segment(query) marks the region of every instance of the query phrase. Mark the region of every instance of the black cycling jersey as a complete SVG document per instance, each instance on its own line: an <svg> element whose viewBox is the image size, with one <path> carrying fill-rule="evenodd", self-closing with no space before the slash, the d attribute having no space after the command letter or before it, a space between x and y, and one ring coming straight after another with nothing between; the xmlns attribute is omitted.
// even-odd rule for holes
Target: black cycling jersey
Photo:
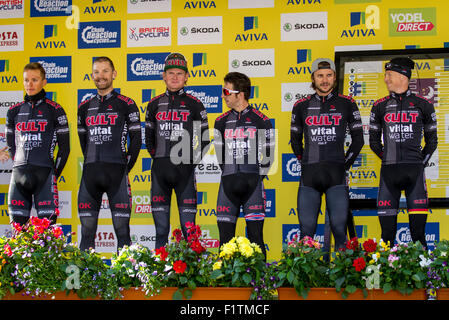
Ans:
<svg viewBox="0 0 449 320"><path fill-rule="evenodd" d="M370 125L370 147L378 157L382 159L382 164L411 163L417 163L426 164L437 147L437 126L435 110L432 104L424 98L411 93L409 90L402 94L393 93L375 102L371 110ZM424 135L425 147L420 146Z"/></svg>
<svg viewBox="0 0 449 320"><path fill-rule="evenodd" d="M208 129L207 111L201 101L195 97L186 93L184 89L172 92L167 89L165 93L158 96L149 101L145 118L146 123L145 128L145 140L146 146L150 154L154 158L170 158L174 161L176 156L178 163L191 164L198 164L201 160L202 156L207 150L209 144ZM188 142L188 149L181 147L172 153L174 146L183 141Z"/></svg>
<svg viewBox="0 0 449 320"><path fill-rule="evenodd" d="M324 97L314 94L298 101L294 106L292 111L291 130L291 145L294 153L303 164L308 164L322 162L344 163L348 170L355 160L364 144L362 124L359 110L356 103L352 98L339 94L335 91L333 91ZM348 129L352 139L351 143L345 155L344 146L347 129Z"/></svg>
<svg viewBox="0 0 449 320"><path fill-rule="evenodd" d="M79 105L78 112L78 133L85 164L89 163L100 162L123 164L127 165L128 172L132 169L138 157L142 142L142 136L139 110L133 100L114 91L104 96L97 95ZM129 134L129 143L127 146L127 137Z"/></svg>
<svg viewBox="0 0 449 320"><path fill-rule="evenodd" d="M13 167L27 165L31 165L54 168L57 178L61 173L69 156L70 148L70 143L68 122L66 114L63 108L55 102L46 98L44 89L41 92L33 96L26 95L24 101L13 106L8 110L6 120L6 132L7 144L10 149L11 156L13 160ZM59 150L54 160L54 150L57 144Z"/></svg>
<svg viewBox="0 0 449 320"><path fill-rule="evenodd" d="M214 139L214 143L217 159L222 171L222 176L233 174L240 172L245 173L257 173L265 176L273 162L275 140L271 122L263 113L255 109L251 106L247 106L243 111L239 112L232 109L218 117L215 122Z"/></svg>

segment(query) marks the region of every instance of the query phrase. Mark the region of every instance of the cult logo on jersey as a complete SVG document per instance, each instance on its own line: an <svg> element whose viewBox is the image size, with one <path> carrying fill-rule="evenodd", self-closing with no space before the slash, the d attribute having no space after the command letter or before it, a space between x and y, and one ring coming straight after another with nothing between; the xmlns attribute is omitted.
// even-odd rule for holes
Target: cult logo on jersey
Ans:
<svg viewBox="0 0 449 320"><path fill-rule="evenodd" d="M23 132L36 132L41 131L39 132L44 132L48 123L47 121L30 121L28 122L20 122L16 123L16 131Z"/></svg>
<svg viewBox="0 0 449 320"><path fill-rule="evenodd" d="M415 112L406 113L402 112L397 112L399 113L386 113L384 117L384 121L387 123L407 123L411 122L412 123L416 123L419 113Z"/></svg>
<svg viewBox="0 0 449 320"><path fill-rule="evenodd" d="M243 27L244 33L237 34L234 41L237 42L258 41L268 40L268 37L266 33L246 32L250 30L258 29L259 25L259 18L256 16L248 16L243 18Z"/></svg>
<svg viewBox="0 0 449 320"><path fill-rule="evenodd" d="M235 129L225 129L224 136L225 139L242 139L247 138L254 139L256 135L257 129L253 128L249 128L245 130L244 128L237 128Z"/></svg>
<svg viewBox="0 0 449 320"><path fill-rule="evenodd" d="M341 115L322 115L318 116L310 116L306 117L305 122L308 126L328 126L333 125L337 126L340 125L340 121L342 117Z"/></svg>
<svg viewBox="0 0 449 320"><path fill-rule="evenodd" d="M188 111L179 111L176 110L172 111L161 111L156 114L156 119L159 121L180 121L184 122L188 121L188 117L191 113Z"/></svg>
<svg viewBox="0 0 449 320"><path fill-rule="evenodd" d="M341 38L350 38L369 37L376 36L374 29L380 29L380 17L379 8L374 5L369 5L364 12L350 12L350 29L343 30L341 34Z"/></svg>

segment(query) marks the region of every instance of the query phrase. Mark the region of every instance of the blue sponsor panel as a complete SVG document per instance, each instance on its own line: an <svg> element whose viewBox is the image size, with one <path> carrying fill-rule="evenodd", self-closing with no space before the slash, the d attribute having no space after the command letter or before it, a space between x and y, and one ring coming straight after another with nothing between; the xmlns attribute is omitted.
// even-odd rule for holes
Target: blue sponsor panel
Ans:
<svg viewBox="0 0 449 320"><path fill-rule="evenodd" d="M78 33L78 48L81 49L108 48L119 48L121 45L121 21L98 21L96 22L80 22Z"/></svg>
<svg viewBox="0 0 449 320"><path fill-rule="evenodd" d="M61 225L61 228L63 233L66 237L67 241L67 243L71 243L72 241L72 234L71 236L72 229L72 225Z"/></svg>
<svg viewBox="0 0 449 320"><path fill-rule="evenodd" d="M201 101L206 109L208 113L222 113L222 98L221 100L222 86L220 85L205 85L203 86L186 86L185 91L189 94L195 97Z"/></svg>
<svg viewBox="0 0 449 320"><path fill-rule="evenodd" d="M152 162L152 158L146 158L146 157L141 159L142 167L142 172L150 171L151 169Z"/></svg>
<svg viewBox="0 0 449 320"><path fill-rule="evenodd" d="M425 236L427 244L429 250L433 250L435 247L435 243L438 243L440 240L440 223L436 222L427 222L425 230ZM398 223L396 236L395 243L401 242L406 243L412 242L409 225L408 223Z"/></svg>
<svg viewBox="0 0 449 320"><path fill-rule="evenodd" d="M282 227L282 242L287 242L292 241L295 239L295 235L299 240L300 234L300 228L299 224L283 224ZM314 240L319 242L323 247L324 245L324 233L325 225L323 224L318 224L317 227L316 232L314 236Z"/></svg>
<svg viewBox="0 0 449 320"><path fill-rule="evenodd" d="M285 182L298 182L300 181L301 171L301 166L300 162L296 157L294 154L282 154L282 181Z"/></svg>
<svg viewBox="0 0 449 320"><path fill-rule="evenodd" d="M72 13L71 7L72 5L72 0L54 0L50 1L46 0L33 0L29 1L30 7L30 17L37 17L60 16L70 16Z"/></svg>
<svg viewBox="0 0 449 320"><path fill-rule="evenodd" d="M49 56L47 57L30 57L30 62L37 62L41 64L45 70L46 74L46 78L48 83L70 83L72 79L72 61L71 56Z"/></svg>
<svg viewBox="0 0 449 320"><path fill-rule="evenodd" d="M132 54L127 54L127 80L131 81L162 80L162 75L165 63L165 59L170 52L164 52L162 53L154 53Z"/></svg>

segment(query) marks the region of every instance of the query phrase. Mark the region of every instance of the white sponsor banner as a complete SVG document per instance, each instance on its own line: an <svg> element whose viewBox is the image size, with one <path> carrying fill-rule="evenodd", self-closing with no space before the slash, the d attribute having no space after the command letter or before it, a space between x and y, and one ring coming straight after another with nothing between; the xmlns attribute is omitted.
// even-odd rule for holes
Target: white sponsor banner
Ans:
<svg viewBox="0 0 449 320"><path fill-rule="evenodd" d="M117 249L118 241L112 224L110 225L98 225L95 237L95 251L102 253L114 253ZM154 225L130 225L130 233L132 244L140 244L149 248L150 249L155 249L155 245L156 233ZM78 239L78 246L81 241L81 225L78 225L77 231Z"/></svg>
<svg viewBox="0 0 449 320"><path fill-rule="evenodd" d="M24 24L18 24L16 25L0 25L0 51L24 51Z"/></svg>
<svg viewBox="0 0 449 320"><path fill-rule="evenodd" d="M370 44L368 45L355 45L339 46L335 46L334 49L335 52L354 51L358 51L377 50L382 50L382 44Z"/></svg>
<svg viewBox="0 0 449 320"><path fill-rule="evenodd" d="M237 50L229 50L229 72L235 71L240 72L245 74L249 77L275 77L275 52L274 47L270 49L259 49Z"/></svg>
<svg viewBox="0 0 449 320"><path fill-rule="evenodd" d="M20 18L24 18L24 6L25 0L15 0L13 1L0 1L0 19Z"/></svg>
<svg viewBox="0 0 449 320"><path fill-rule="evenodd" d="M281 14L281 41L294 41L317 40L327 40L328 36L328 29L327 12L303 12L299 13L287 13Z"/></svg>
<svg viewBox="0 0 449 320"><path fill-rule="evenodd" d="M170 46L171 44L172 31L171 20L170 18L166 19L155 19L133 20L127 20L127 47L139 47L162 46Z"/></svg>
<svg viewBox="0 0 449 320"><path fill-rule="evenodd" d="M270 8L274 7L274 0L228 0L228 8L230 9L251 8Z"/></svg>
<svg viewBox="0 0 449 320"><path fill-rule="evenodd" d="M200 163L195 168L196 179L198 183L219 183L221 178L221 171L216 155L206 154L202 159Z"/></svg>
<svg viewBox="0 0 449 320"><path fill-rule="evenodd" d="M222 16L208 16L204 17L188 17L178 18L178 29L177 33L178 45L208 44L221 44L222 42L223 29L222 22Z"/></svg>
<svg viewBox="0 0 449 320"><path fill-rule="evenodd" d="M24 100L24 94L22 90L18 90L20 91L0 91L0 118L6 118L7 112L9 108L18 103Z"/></svg>
<svg viewBox="0 0 449 320"><path fill-rule="evenodd" d="M9 185L10 183L12 169L13 163L11 159L8 159L8 160L4 162L0 162L0 184L5 185ZM7 146L6 142L5 125L1 124L3 125L0 125L0 148L3 148Z"/></svg>
<svg viewBox="0 0 449 320"><path fill-rule="evenodd" d="M137 13L158 12L171 12L171 0L160 0L156 1L140 0L128 0L127 3L127 9L128 13Z"/></svg>
<svg viewBox="0 0 449 320"><path fill-rule="evenodd" d="M316 93L311 87L311 82L298 82L294 83L281 83L282 107L282 111L291 112L294 105L297 101L306 97L311 94Z"/></svg>

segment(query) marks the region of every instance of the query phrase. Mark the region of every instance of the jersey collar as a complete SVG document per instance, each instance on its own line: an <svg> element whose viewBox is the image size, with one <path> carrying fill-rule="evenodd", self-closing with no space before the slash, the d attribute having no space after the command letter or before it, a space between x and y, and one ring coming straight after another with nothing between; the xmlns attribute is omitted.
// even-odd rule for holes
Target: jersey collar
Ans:
<svg viewBox="0 0 449 320"><path fill-rule="evenodd" d="M337 93L335 89L333 90L329 93L329 94L325 96L321 96L316 93L314 94L315 98L321 101L321 102L325 102L331 99L335 96L337 95Z"/></svg>
<svg viewBox="0 0 449 320"><path fill-rule="evenodd" d="M99 101L104 101L109 99L116 95L117 93L114 88L113 90L104 96L101 96L98 92L96 95L97 99L101 100Z"/></svg>
<svg viewBox="0 0 449 320"><path fill-rule="evenodd" d="M34 105L38 105L43 102L46 98L46 93L44 89L43 89L38 93L36 94L31 96L27 95L25 95L25 101L28 102L32 103Z"/></svg>
<svg viewBox="0 0 449 320"><path fill-rule="evenodd" d="M406 89L408 90L403 93L399 94L394 92L390 92L391 97L397 99L402 99L411 95L412 93L410 89Z"/></svg>
<svg viewBox="0 0 449 320"><path fill-rule="evenodd" d="M186 93L184 88L182 88L176 91L170 91L167 89L166 88L166 93L164 93L168 96L172 95L176 95L180 96Z"/></svg>

